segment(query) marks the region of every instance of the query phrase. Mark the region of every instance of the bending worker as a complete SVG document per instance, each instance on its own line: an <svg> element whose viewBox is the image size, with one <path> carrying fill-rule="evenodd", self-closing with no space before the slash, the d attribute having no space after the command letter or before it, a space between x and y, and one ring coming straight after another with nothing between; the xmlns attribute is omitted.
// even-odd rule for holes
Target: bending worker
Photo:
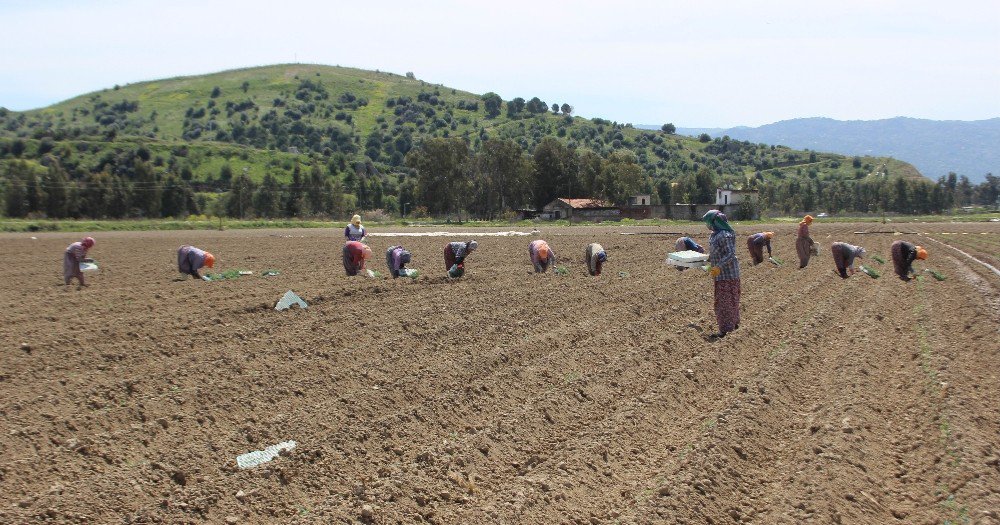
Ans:
<svg viewBox="0 0 1000 525"><path fill-rule="evenodd" d="M80 287L86 286L84 275L80 267L81 262L89 262L87 255L90 248L94 246L95 242L92 237L86 237L80 241L74 242L65 249L64 256L64 277L65 285L69 286L73 278L77 278Z"/></svg>
<svg viewBox="0 0 1000 525"><path fill-rule="evenodd" d="M811 215L806 215L800 223L797 231L796 250L800 263L800 270L806 267L812 254L812 249L813 241L811 238L808 227L814 220Z"/></svg>
<svg viewBox="0 0 1000 525"><path fill-rule="evenodd" d="M550 248L546 241L542 240L535 240L530 243L528 249L529 256L534 267L535 273L545 273L549 267L553 267L556 263L556 257L554 253Z"/></svg>
<svg viewBox="0 0 1000 525"><path fill-rule="evenodd" d="M400 277L400 271L405 269L405 265L411 262L411 253L403 248L402 246L391 246L386 251L386 262L389 269L390 273L394 279Z"/></svg>
<svg viewBox="0 0 1000 525"><path fill-rule="evenodd" d="M771 241L774 235L774 232L763 232L750 235L747 239L747 247L752 259L753 265L759 264L764 261L763 250L766 246L768 257L772 257L772 252Z"/></svg>
<svg viewBox="0 0 1000 525"><path fill-rule="evenodd" d="M675 243L675 250L679 252L682 251L693 251L704 254L705 252L704 247L698 244L690 237L685 236L677 239ZM676 266L678 271L683 271L688 268L681 266Z"/></svg>
<svg viewBox="0 0 1000 525"><path fill-rule="evenodd" d="M474 239L466 242L450 242L445 246L444 251L445 267L451 277L459 277L464 274L464 261L470 253L477 249L478 243Z"/></svg>
<svg viewBox="0 0 1000 525"><path fill-rule="evenodd" d="M895 272L902 280L907 281L913 278L910 276L916 273L912 267L914 260L926 260L928 255L927 251L923 247L904 241L897 240L891 244L891 255Z"/></svg>
<svg viewBox="0 0 1000 525"><path fill-rule="evenodd" d="M343 262L347 276L355 276L366 269L365 266L366 261L371 257L371 249L366 245L357 241L348 241L343 248Z"/></svg>
<svg viewBox="0 0 1000 525"><path fill-rule="evenodd" d="M189 245L183 245L178 250L177 256L178 266L178 271L183 274L190 275L196 279L201 279L202 277L199 272L201 268L206 267L210 269L214 267L215 257L211 253Z"/></svg>
<svg viewBox="0 0 1000 525"><path fill-rule="evenodd" d="M739 327L740 319L740 302L741 292L740 269L735 247L735 235L724 214L717 210L711 210L701 218L712 232L709 242L710 248L710 268L709 273L714 279L714 307L720 332L715 336L722 337Z"/></svg>
<svg viewBox="0 0 1000 525"><path fill-rule="evenodd" d="M592 276L599 276L601 273L603 264L607 261L607 256L605 251L601 245L596 243L590 243L585 250L585 264L587 265L588 273Z"/></svg>
<svg viewBox="0 0 1000 525"><path fill-rule="evenodd" d="M867 253L864 248L841 242L834 242L831 246L832 255L839 275L845 279L857 272L854 264L856 258L863 258Z"/></svg>

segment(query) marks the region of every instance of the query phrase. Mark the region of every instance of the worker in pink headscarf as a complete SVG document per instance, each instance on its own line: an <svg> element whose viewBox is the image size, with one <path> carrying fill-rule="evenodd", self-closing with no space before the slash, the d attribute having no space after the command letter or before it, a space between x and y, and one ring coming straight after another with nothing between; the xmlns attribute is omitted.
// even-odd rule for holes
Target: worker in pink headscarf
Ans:
<svg viewBox="0 0 1000 525"><path fill-rule="evenodd" d="M71 281L74 277L78 279L80 287L86 286L85 279L80 267L81 262L89 262L87 255L90 248L94 246L95 242L92 237L86 237L80 241L70 244L66 249L64 255L64 278L66 286L70 285Z"/></svg>
<svg viewBox="0 0 1000 525"><path fill-rule="evenodd" d="M528 253L536 273L545 273L549 267L554 267L556 260L556 256L545 240L536 240L529 243Z"/></svg>

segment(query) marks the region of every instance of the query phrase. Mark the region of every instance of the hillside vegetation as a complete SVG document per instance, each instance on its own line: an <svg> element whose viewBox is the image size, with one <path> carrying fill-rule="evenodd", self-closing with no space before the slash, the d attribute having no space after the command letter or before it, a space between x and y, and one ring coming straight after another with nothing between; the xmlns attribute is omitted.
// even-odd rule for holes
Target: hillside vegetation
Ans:
<svg viewBox="0 0 1000 525"><path fill-rule="evenodd" d="M531 96L504 101L494 93L478 95L395 74L328 66L295 64L262 67L123 85L84 95L41 109L17 113L0 108L0 173L6 215L64 217L156 217L206 213L245 217L314 216L341 217L358 209L381 209L390 214L465 214L496 219L523 207L539 207L555 197L602 197L619 203L635 192L651 193L662 202L705 202L718 186L761 190L760 208L789 213L805 210L935 212L953 205L956 188L929 183L910 164L889 158L840 156L722 138L691 138L604 120L575 117L569 101L546 102Z"/></svg>

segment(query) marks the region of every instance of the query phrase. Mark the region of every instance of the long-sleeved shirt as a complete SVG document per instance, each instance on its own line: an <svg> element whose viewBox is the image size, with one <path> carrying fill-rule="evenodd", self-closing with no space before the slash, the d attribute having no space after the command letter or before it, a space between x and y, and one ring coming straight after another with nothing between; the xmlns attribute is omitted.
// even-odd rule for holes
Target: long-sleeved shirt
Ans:
<svg viewBox="0 0 1000 525"><path fill-rule="evenodd" d="M709 259L711 266L720 268L721 273L715 277L716 281L740 279L740 269L738 260L736 255L735 240L735 236L733 232L726 230L718 230L713 232L709 240L710 250Z"/></svg>
<svg viewBox="0 0 1000 525"><path fill-rule="evenodd" d="M72 277L80 277L82 280L82 273L79 266L82 261L86 258L88 250L82 243L78 241L71 244L67 247L64 253L64 276L67 281Z"/></svg>
<svg viewBox="0 0 1000 525"><path fill-rule="evenodd" d="M386 257L387 265L393 278L399 277L400 271L405 265L409 258L409 253L401 246L392 246L386 250Z"/></svg>
<svg viewBox="0 0 1000 525"><path fill-rule="evenodd" d="M205 251L192 246L184 245L179 248L178 253L178 272L191 275L196 278L201 277L198 271L204 266L206 257Z"/></svg>
<svg viewBox="0 0 1000 525"><path fill-rule="evenodd" d="M588 267L588 272L592 275L600 275L603 263L601 255L604 254L604 258L606 258L606 252L600 244L592 243L587 246L585 253L585 256Z"/></svg>
<svg viewBox="0 0 1000 525"><path fill-rule="evenodd" d="M799 224L797 232L797 236L801 238L809 238L810 236L808 224L803 221Z"/></svg>
<svg viewBox="0 0 1000 525"><path fill-rule="evenodd" d="M343 250L344 266L350 276L352 276L365 269L364 246L362 243L355 241L350 241L345 244Z"/></svg>
<svg viewBox="0 0 1000 525"><path fill-rule="evenodd" d="M447 245L450 247L455 258L458 262L462 262L464 258L468 256L467 243L463 242L455 241L457 242L451 242Z"/></svg>
<svg viewBox="0 0 1000 525"><path fill-rule="evenodd" d="M831 247L839 245L841 254L843 260L844 268L853 268L855 259L860 249L860 247L841 242L836 242L831 245Z"/></svg>
<svg viewBox="0 0 1000 525"><path fill-rule="evenodd" d="M364 238L367 233L364 227L360 225L356 226L350 223L345 229L344 233L345 237L348 241L360 241Z"/></svg>
<svg viewBox="0 0 1000 525"><path fill-rule="evenodd" d="M688 237L682 237L678 238L675 244L675 249L678 251L687 251L685 250L695 251L701 253L705 253L704 248L700 245L695 242L692 238Z"/></svg>
<svg viewBox="0 0 1000 525"><path fill-rule="evenodd" d="M556 263L556 256L545 240L534 240L529 245L529 254L536 273L541 273L546 271L549 266L554 266ZM541 259L539 253L544 245L548 253L546 259Z"/></svg>
<svg viewBox="0 0 1000 525"><path fill-rule="evenodd" d="M764 233L758 233L750 236L750 240L757 246L762 246L767 248L768 253L769 257L772 254L771 241L772 240L768 239Z"/></svg>

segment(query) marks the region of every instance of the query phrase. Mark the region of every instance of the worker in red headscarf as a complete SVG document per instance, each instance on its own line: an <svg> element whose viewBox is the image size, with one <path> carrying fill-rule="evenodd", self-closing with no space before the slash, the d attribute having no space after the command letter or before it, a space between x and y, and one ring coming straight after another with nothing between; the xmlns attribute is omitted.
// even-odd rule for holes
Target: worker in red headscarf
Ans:
<svg viewBox="0 0 1000 525"><path fill-rule="evenodd" d="M365 266L366 261L371 257L371 249L366 245L358 241L349 241L344 245L343 252L343 263L348 276L355 276L366 269Z"/></svg>
<svg viewBox="0 0 1000 525"><path fill-rule="evenodd" d="M93 247L96 241L91 237L86 237L80 241L74 242L67 247L64 253L64 278L66 286L70 285L71 281L74 277L78 279L80 288L86 286L84 275L79 265L84 262L89 262L87 255L89 249Z"/></svg>
<svg viewBox="0 0 1000 525"><path fill-rule="evenodd" d="M183 274L190 275L196 279L203 279L198 270L204 267L210 269L214 267L215 259L214 255L201 249L188 245L183 245L178 250L178 271Z"/></svg>
<svg viewBox="0 0 1000 525"><path fill-rule="evenodd" d="M800 223L797 230L796 249L797 254L800 261L800 269L805 268L811 258L814 240L813 242L809 232L809 226L814 220L811 215L806 215Z"/></svg>
<svg viewBox="0 0 1000 525"><path fill-rule="evenodd" d="M549 267L553 267L556 263L556 256L545 240L536 240L529 243L528 253L536 273L545 273Z"/></svg>

